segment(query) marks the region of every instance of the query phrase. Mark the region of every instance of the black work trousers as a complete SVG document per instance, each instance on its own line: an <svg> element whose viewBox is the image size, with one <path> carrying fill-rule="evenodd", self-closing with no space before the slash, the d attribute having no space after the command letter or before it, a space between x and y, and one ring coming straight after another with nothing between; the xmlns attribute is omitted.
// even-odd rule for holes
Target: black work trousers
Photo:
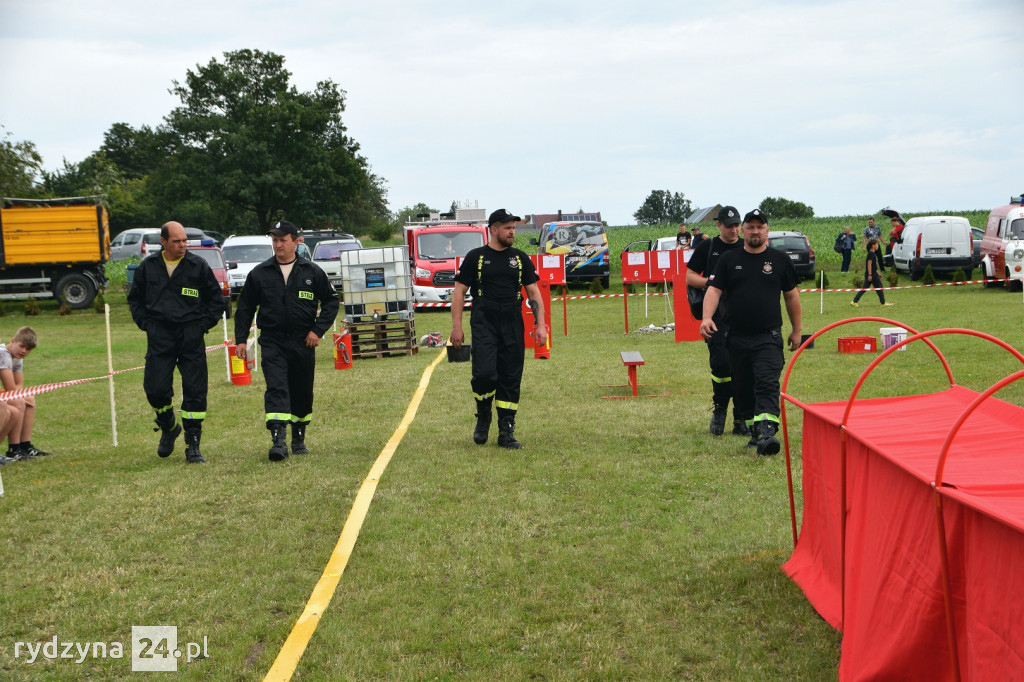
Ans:
<svg viewBox="0 0 1024 682"><path fill-rule="evenodd" d="M715 322L718 329L710 338L705 340L709 355L709 363L711 374L714 408L719 409L728 408L729 399L733 397L732 371L727 341L729 327L725 322L716 319Z"/></svg>
<svg viewBox="0 0 1024 682"><path fill-rule="evenodd" d="M518 407L524 363L525 333L520 302L516 301L503 304L484 304L478 300L474 302L471 312L471 341L472 373L471 386L475 399L484 400L493 395L496 408L515 411Z"/></svg>
<svg viewBox="0 0 1024 682"><path fill-rule="evenodd" d="M208 379L204 335L201 325L181 326L149 322L146 329L147 339L143 385L148 402L156 411L161 412L171 408L174 393L173 386L173 372L176 366L181 376L182 392L181 410L183 419L204 419L207 406Z"/></svg>
<svg viewBox="0 0 1024 682"><path fill-rule="evenodd" d="M738 333L731 329L728 336L728 347L731 364L734 399L734 416L750 424L764 420L778 422L780 413L780 378L784 365L783 341L781 328L775 328L767 331L754 333Z"/></svg>
<svg viewBox="0 0 1024 682"><path fill-rule="evenodd" d="M266 382L265 401L266 421L307 422L311 419L315 365L315 349L306 347L306 333L299 335L281 335L264 333L259 336L261 355L261 367Z"/></svg>

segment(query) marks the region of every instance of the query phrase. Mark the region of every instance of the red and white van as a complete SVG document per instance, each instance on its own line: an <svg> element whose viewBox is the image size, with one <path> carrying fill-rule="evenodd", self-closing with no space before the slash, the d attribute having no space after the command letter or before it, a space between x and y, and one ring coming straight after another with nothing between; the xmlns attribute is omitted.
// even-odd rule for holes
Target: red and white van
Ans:
<svg viewBox="0 0 1024 682"><path fill-rule="evenodd" d="M1007 279L1007 289L1013 289L1016 282L1024 282L1024 206L1022 202L1024 195L1012 196L1009 204L992 210L987 220L985 232L981 245L981 265L984 279Z"/></svg>
<svg viewBox="0 0 1024 682"><path fill-rule="evenodd" d="M408 250L412 275L414 306L419 307L434 307L450 305L451 295L455 285L456 269L456 259L462 259L470 250L486 245L488 238L487 221L436 218L419 222L407 223L404 227L404 238ZM467 302L471 297L467 293Z"/></svg>

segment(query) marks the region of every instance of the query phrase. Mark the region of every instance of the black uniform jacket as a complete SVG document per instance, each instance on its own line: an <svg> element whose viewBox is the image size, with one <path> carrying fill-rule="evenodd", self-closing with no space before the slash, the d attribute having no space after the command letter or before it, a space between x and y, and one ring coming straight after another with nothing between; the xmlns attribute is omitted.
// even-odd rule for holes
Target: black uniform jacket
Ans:
<svg viewBox="0 0 1024 682"><path fill-rule="evenodd" d="M201 325L204 333L214 326L221 318L224 304L221 289L210 267L204 259L187 251L170 278L161 252L142 260L134 276L133 285L127 297L133 319L140 329L146 331L147 325L155 323L184 327Z"/></svg>
<svg viewBox="0 0 1024 682"><path fill-rule="evenodd" d="M258 307L257 325L262 332L277 336L305 336L310 330L322 337L333 323L339 309L338 295L323 270L312 262L302 258L296 258L286 285L275 256L257 265L249 274L239 298L235 313L235 344L243 344L248 338L252 319Z"/></svg>

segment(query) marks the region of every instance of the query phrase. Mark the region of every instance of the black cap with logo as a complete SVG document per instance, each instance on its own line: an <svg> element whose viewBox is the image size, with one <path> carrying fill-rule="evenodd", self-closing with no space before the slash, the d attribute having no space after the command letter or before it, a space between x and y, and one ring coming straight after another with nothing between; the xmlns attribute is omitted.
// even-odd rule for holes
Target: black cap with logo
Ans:
<svg viewBox="0 0 1024 682"><path fill-rule="evenodd" d="M291 235L296 238L298 237L298 231L295 225L287 221L278 221L268 232L268 234L278 236Z"/></svg>
<svg viewBox="0 0 1024 682"><path fill-rule="evenodd" d="M734 206L723 206L717 214L716 220L727 226L732 226L740 224L740 219L738 211Z"/></svg>
<svg viewBox="0 0 1024 682"><path fill-rule="evenodd" d="M744 223L749 222L753 220L758 220L766 224L768 223L767 217L759 209L755 209L745 214L743 221Z"/></svg>
<svg viewBox="0 0 1024 682"><path fill-rule="evenodd" d="M489 217L488 224L490 226L497 224L511 222L517 222L521 221L521 217L509 213L506 209L502 208L491 213Z"/></svg>

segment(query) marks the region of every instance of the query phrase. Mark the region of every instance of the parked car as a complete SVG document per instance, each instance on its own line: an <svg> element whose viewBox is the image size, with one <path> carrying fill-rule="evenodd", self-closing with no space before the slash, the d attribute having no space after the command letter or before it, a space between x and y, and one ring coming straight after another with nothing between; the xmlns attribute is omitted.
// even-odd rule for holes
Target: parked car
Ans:
<svg viewBox="0 0 1024 682"><path fill-rule="evenodd" d="M935 274L945 273L950 274L962 268L969 277L974 265L974 255L971 240L971 226L966 218L950 216L923 216L910 219L902 230L902 241L894 246L892 253L893 266L897 271L909 274L911 280L919 279L929 265Z"/></svg>
<svg viewBox="0 0 1024 682"><path fill-rule="evenodd" d="M208 230L202 230L207 236L215 241L217 246L221 246L226 239L225 235L219 232Z"/></svg>
<svg viewBox="0 0 1024 682"><path fill-rule="evenodd" d="M357 250L362 248L361 242L353 237L344 239L319 240L313 253L313 262L324 270L331 282L336 288L340 288L342 284L340 256L342 251Z"/></svg>
<svg viewBox="0 0 1024 682"><path fill-rule="evenodd" d="M983 279L1006 279L1007 290L1013 291L1018 283L1024 283L1024 194L1011 197L1009 204L993 209L988 217L981 247L981 261ZM998 286L1000 282L994 282L990 285Z"/></svg>
<svg viewBox="0 0 1024 682"><path fill-rule="evenodd" d="M797 275L803 279L813 279L815 272L815 253L807 237L799 231L769 231L768 236L769 246L785 253L790 257Z"/></svg>
<svg viewBox="0 0 1024 682"><path fill-rule="evenodd" d="M226 239L222 248L223 255L227 264L230 293L235 296L240 292L250 271L258 264L270 258L274 255L271 236L265 235L257 236L233 236Z"/></svg>
<svg viewBox="0 0 1024 682"><path fill-rule="evenodd" d="M231 319L231 295L226 262L221 249L211 237L200 240L189 240L188 251L200 256L209 264L220 287L224 300L225 311L227 318Z"/></svg>
<svg viewBox="0 0 1024 682"><path fill-rule="evenodd" d="M973 259L974 267L981 267L981 243L985 233L983 229L977 227L971 226L971 230L973 246Z"/></svg>
<svg viewBox="0 0 1024 682"><path fill-rule="evenodd" d="M348 239L350 240L356 238L351 234L333 230L311 230L307 231L300 231L299 235L303 238L303 242L310 250L310 252L315 254L315 248L320 241L328 239Z"/></svg>

